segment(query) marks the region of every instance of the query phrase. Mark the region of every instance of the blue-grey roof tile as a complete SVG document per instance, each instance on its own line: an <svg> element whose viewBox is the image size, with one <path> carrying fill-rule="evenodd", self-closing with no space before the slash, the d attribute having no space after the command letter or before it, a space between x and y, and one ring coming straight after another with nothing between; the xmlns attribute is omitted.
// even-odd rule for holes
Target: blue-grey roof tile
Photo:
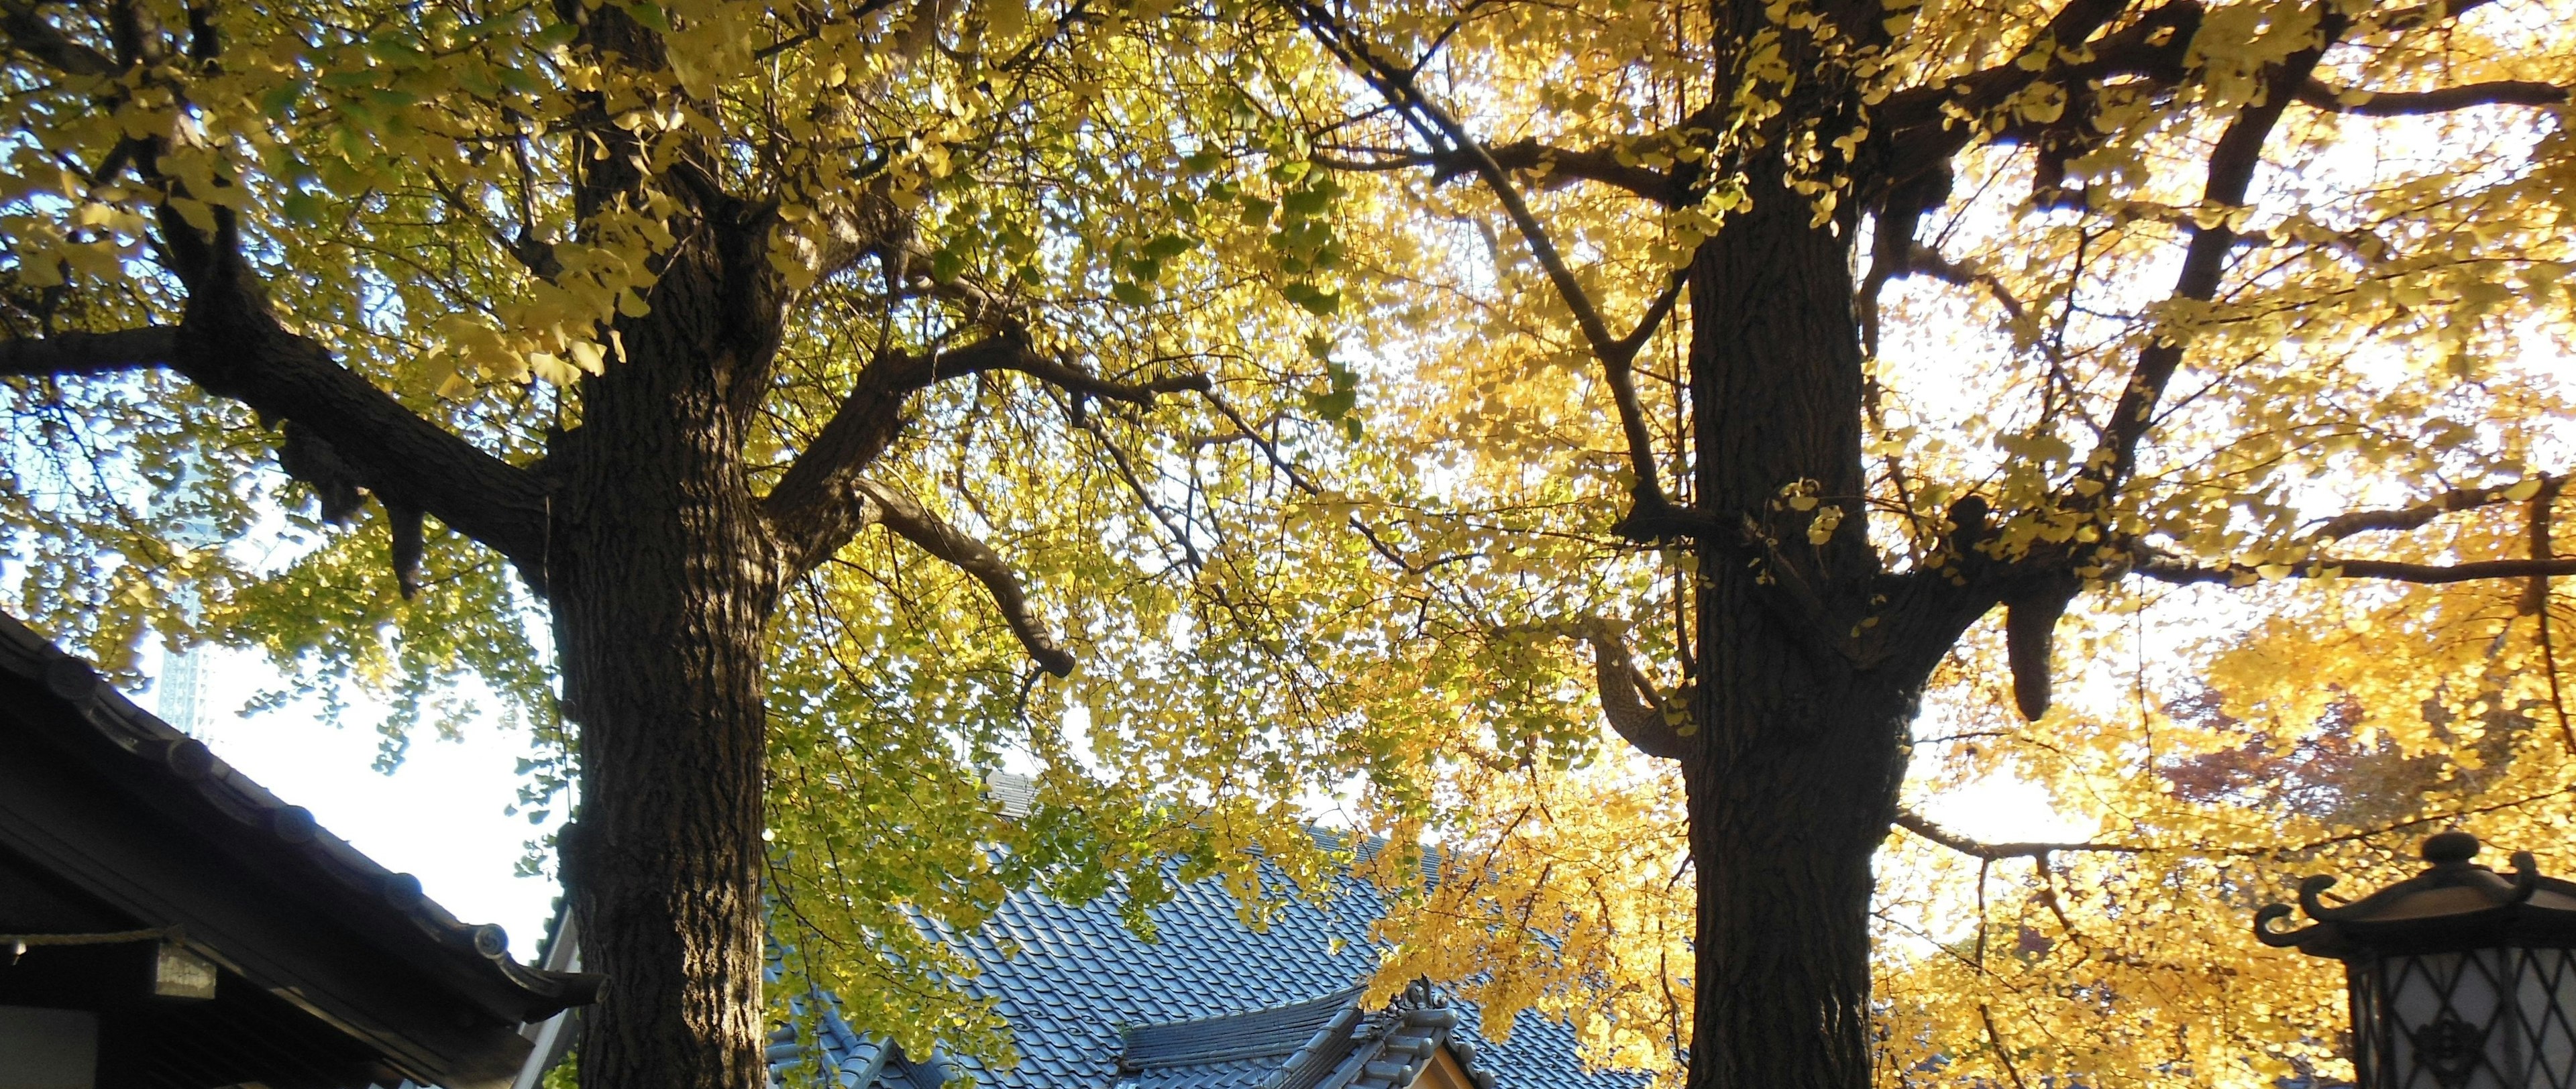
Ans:
<svg viewBox="0 0 2576 1089"><path fill-rule="evenodd" d="M1015 1067L996 1069L969 1056L935 1055L935 1062L912 1063L890 1044L841 1022L832 1007L821 1009L823 1064L801 1055L773 1064L774 1079L791 1089L823 1068L869 1081L851 1089L938 1089L933 1077L967 1075L991 1089L1403 1089L1437 1047L1448 1047L1487 1089L1639 1089L1642 1075L1585 1069L1570 1029L1532 1014L1519 1019L1509 1043L1483 1041L1476 1009L1464 1003L1439 1011L1425 990L1407 1010L1360 1011L1351 1004L1380 955L1366 931L1384 910L1373 886L1343 874L1325 904L1293 899L1260 931L1241 922L1232 896L1214 879L1190 883L1149 913L1159 938L1149 942L1125 929L1115 895L1077 906L1027 892L1008 898L982 930L955 941L983 970L965 984L969 994L993 999L1022 1058ZM1347 1010L1350 1020L1339 1037L1325 1029Z"/></svg>

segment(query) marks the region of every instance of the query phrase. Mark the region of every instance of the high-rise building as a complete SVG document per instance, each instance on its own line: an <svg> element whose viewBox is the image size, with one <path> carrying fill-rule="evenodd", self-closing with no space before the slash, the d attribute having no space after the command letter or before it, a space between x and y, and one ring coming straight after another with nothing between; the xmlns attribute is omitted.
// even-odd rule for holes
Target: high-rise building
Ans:
<svg viewBox="0 0 2576 1089"><path fill-rule="evenodd" d="M202 732L203 669L207 651L200 646L165 652L163 667L155 684L158 696L157 714L164 721L192 737Z"/></svg>

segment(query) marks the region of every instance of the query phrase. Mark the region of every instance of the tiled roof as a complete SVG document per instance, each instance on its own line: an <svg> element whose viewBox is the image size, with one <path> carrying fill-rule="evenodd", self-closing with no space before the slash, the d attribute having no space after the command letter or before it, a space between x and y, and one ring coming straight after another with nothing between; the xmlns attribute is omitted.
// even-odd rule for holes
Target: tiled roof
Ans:
<svg viewBox="0 0 2576 1089"><path fill-rule="evenodd" d="M341 894L346 922L386 939L386 948L415 957L419 967L458 986L460 993L512 1022L541 1020L564 1008L593 1001L599 977L529 968L512 959L501 927L464 923L424 895L417 877L388 870L318 824L310 811L282 800L212 753L207 746L143 711L104 680L90 663L62 651L14 617L0 612L0 671L38 689L82 728L50 740L95 759L120 784L163 803L180 819L220 840L294 856L317 881L295 891L314 895Z"/></svg>
<svg viewBox="0 0 2576 1089"><path fill-rule="evenodd" d="M1123 925L1116 895L1078 906L1033 893L1015 894L963 945L983 969L966 987L976 997L993 999L1021 1056L1017 1066L996 1069L965 1055L935 1057L995 1089L1403 1089L1438 1047L1446 1047L1485 1089L1638 1089L1642 1075L1585 1069L1570 1028L1534 1015L1521 1017L1508 1043L1484 1041L1473 1005L1447 1002L1419 984L1385 1010L1359 1007L1360 986L1379 958L1366 929L1384 910L1374 887L1346 873L1323 903L1294 899L1259 931L1241 921L1233 897L1213 878L1181 886L1170 901L1148 911L1157 940L1143 940ZM901 1051L825 1010L819 1011L821 1063L845 1089L937 1089L913 1069L899 1082L884 1072ZM772 1049L773 1081L793 1089L818 1070L812 1053L784 1029Z"/></svg>
<svg viewBox="0 0 2576 1089"><path fill-rule="evenodd" d="M294 1089L433 1083L457 1089L507 1089L532 1049L520 1026L592 1000L598 977L524 966L510 958L501 928L464 923L425 896L417 879L384 868L175 728L140 710L86 662L64 652L15 619L0 613L0 930L77 937L0 965L0 975L34 1003L95 1010L128 1084L195 1085L262 1084ZM137 1005L98 981L130 977L162 957L185 958L194 968L186 1002Z"/></svg>

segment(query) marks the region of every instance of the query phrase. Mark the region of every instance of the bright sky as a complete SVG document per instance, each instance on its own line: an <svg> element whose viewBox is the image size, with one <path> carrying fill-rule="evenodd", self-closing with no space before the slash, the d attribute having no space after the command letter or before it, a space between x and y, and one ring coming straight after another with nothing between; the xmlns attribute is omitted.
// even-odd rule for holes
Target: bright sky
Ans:
<svg viewBox="0 0 2576 1089"><path fill-rule="evenodd" d="M371 724L384 718L384 709L356 703L343 714L345 726L335 729L308 703L245 718L240 711L258 691L283 687L283 679L256 656L212 648L205 650L197 734L217 755L281 798L311 810L320 824L391 870L414 874L429 897L466 922L503 925L518 960L532 961L558 890L552 879L513 876L528 841L554 829L560 817L541 827L506 812L521 782L515 762L530 751L525 731L506 730L489 717L465 730L461 742L416 735L404 763L389 777L371 770L379 739ZM163 708L155 692L130 693L140 707L158 712Z"/></svg>

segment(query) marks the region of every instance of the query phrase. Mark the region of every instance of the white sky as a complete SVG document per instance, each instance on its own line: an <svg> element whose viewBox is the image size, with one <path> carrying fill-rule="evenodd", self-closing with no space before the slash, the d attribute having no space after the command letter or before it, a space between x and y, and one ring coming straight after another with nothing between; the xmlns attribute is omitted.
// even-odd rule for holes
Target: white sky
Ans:
<svg viewBox="0 0 2576 1089"><path fill-rule="evenodd" d="M526 842L559 825L559 815L543 827L506 813L521 782L515 761L531 752L525 730L506 730L488 715L464 731L462 741L441 741L426 730L415 735L406 759L391 776L371 771L379 740L370 725L384 717L384 709L355 702L343 715L344 727L334 729L310 703L245 718L240 710L259 690L284 688L284 680L256 655L206 648L197 734L217 755L281 798L311 810L320 824L389 869L418 876L427 895L465 922L500 924L509 935L513 954L523 962L533 960L558 890L551 878L513 876ZM157 693L128 693L140 707L158 712Z"/></svg>

